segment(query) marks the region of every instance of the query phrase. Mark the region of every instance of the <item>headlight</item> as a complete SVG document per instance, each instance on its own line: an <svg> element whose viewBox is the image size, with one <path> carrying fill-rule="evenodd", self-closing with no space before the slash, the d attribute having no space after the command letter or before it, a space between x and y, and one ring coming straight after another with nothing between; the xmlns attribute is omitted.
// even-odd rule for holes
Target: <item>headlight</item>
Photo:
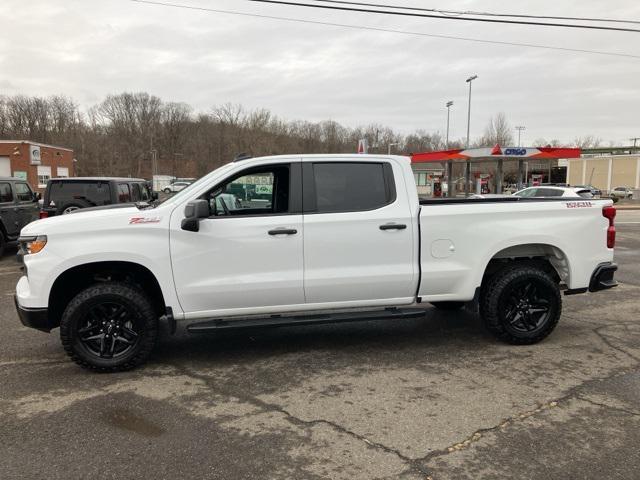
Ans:
<svg viewBox="0 0 640 480"><path fill-rule="evenodd" d="M38 236L24 237L20 237L18 240L22 251L24 255L31 254L35 254L43 250L47 243L47 235L40 235Z"/></svg>

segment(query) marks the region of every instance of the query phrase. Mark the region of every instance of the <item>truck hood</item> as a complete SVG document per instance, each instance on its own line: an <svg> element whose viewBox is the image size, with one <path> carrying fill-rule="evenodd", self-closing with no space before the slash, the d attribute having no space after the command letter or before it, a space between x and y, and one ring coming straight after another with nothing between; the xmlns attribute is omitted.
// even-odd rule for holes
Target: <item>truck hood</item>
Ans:
<svg viewBox="0 0 640 480"><path fill-rule="evenodd" d="M130 225L160 223L163 218L168 219L168 213L165 209L155 208L140 210L134 206L127 206L123 208L92 209L88 211L79 211L72 214L62 215L35 221L22 228L20 236L48 235L58 233L66 233L83 232L88 233L97 231L124 228Z"/></svg>

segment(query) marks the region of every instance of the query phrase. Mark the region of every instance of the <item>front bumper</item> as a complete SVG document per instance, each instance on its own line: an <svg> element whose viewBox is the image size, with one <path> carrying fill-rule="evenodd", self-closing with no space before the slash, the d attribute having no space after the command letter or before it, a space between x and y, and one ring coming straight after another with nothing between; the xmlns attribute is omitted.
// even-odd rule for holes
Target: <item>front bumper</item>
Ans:
<svg viewBox="0 0 640 480"><path fill-rule="evenodd" d="M614 275L618 268L617 264L613 263L603 263L598 266L593 273L591 279L589 286L589 291L592 292L608 289L618 286L618 282L614 279Z"/></svg>
<svg viewBox="0 0 640 480"><path fill-rule="evenodd" d="M21 322L25 326L49 333L53 327L49 321L48 308L26 308L21 306L18 301L17 296L14 295L14 300L17 312Z"/></svg>

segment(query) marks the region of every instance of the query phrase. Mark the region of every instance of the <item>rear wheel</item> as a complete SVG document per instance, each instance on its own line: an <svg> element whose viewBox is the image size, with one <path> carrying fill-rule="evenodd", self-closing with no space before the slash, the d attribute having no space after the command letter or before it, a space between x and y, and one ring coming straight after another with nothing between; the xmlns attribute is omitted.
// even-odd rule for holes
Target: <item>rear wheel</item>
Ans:
<svg viewBox="0 0 640 480"><path fill-rule="evenodd" d="M108 282L90 286L73 298L63 313L60 326L60 334L63 347L72 360L85 368L101 371L121 371L133 368L145 362L155 344L158 330L158 319L151 303L145 294L133 286L124 283Z"/></svg>
<svg viewBox="0 0 640 480"><path fill-rule="evenodd" d="M463 308L466 302L454 301L443 301L441 302L431 302L431 305L437 308L437 309L449 311L458 310Z"/></svg>
<svg viewBox="0 0 640 480"><path fill-rule="evenodd" d="M0 257L2 257L4 253L6 246L6 240L4 235L2 231L0 231Z"/></svg>
<svg viewBox="0 0 640 480"><path fill-rule="evenodd" d="M480 311L487 329L502 340L514 344L531 344L539 342L550 334L556 326L561 314L562 304L559 286L551 276L540 268L534 265L513 265L498 272L489 279L487 285L483 288L480 300Z"/></svg>

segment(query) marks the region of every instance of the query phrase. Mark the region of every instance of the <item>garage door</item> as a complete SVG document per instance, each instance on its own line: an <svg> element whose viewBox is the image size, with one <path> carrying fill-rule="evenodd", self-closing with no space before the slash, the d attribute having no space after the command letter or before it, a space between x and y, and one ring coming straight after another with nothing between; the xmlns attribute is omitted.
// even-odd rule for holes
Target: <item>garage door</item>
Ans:
<svg viewBox="0 0 640 480"><path fill-rule="evenodd" d="M11 177L11 171L10 158L6 156L0 156L0 176L5 177Z"/></svg>

